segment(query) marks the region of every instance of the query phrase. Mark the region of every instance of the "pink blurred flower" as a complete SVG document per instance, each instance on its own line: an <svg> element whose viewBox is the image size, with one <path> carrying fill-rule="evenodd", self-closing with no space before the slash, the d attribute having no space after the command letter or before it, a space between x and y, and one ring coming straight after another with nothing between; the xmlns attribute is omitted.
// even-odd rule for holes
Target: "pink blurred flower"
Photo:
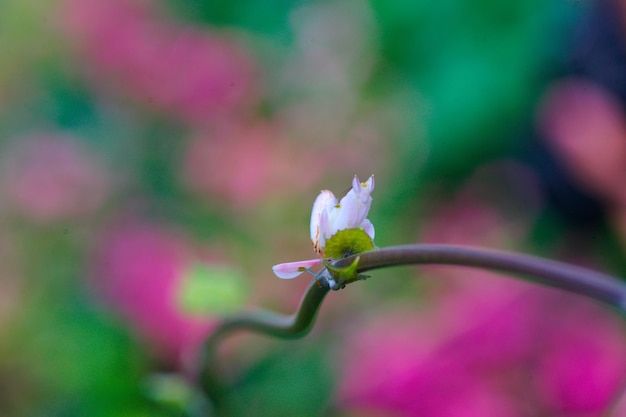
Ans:
<svg viewBox="0 0 626 417"><path fill-rule="evenodd" d="M444 297L430 308L421 310L407 310L355 326L342 349L341 363L345 370L340 382L339 403L348 410L365 410L395 413L399 416L481 416L485 415L512 416L537 415L566 416L598 416L607 408L620 387L626 380L626 335L616 317L599 307L577 297L550 290L537 288L509 297L478 297L454 298L454 304L467 304L451 311Z"/></svg>
<svg viewBox="0 0 626 417"><path fill-rule="evenodd" d="M242 208L254 206L264 199L292 195L299 192L308 191L324 172L324 165L310 163L316 157L308 153L300 146L296 147L288 142L277 127L268 123L257 123L252 125L232 124L223 124L210 133L199 134L191 140L184 159L183 180L191 191L209 199L216 199L233 207Z"/></svg>
<svg viewBox="0 0 626 417"><path fill-rule="evenodd" d="M74 39L87 61L88 67L97 79L115 87L118 93L126 94L147 104L176 115L187 122L198 123L212 122L245 108L256 101L258 86L253 60L247 50L230 36L196 28L177 25L156 16L154 5L150 1L130 0L68 0L63 9L61 23L66 32Z"/></svg>
<svg viewBox="0 0 626 417"><path fill-rule="evenodd" d="M614 225L621 235L622 243L626 247L626 176L626 113L618 98L608 91L588 80L580 79L565 79L553 84L544 97L538 112L538 124L554 151L581 186L605 201Z"/></svg>
<svg viewBox="0 0 626 417"><path fill-rule="evenodd" d="M224 199L231 202L235 205L248 206L256 204L267 192L267 187L271 173L271 133L265 126L258 126L247 129L239 126L230 125L221 127L212 134L197 135L190 143L186 153L184 180L192 190L206 195Z"/></svg>
<svg viewBox="0 0 626 417"><path fill-rule="evenodd" d="M626 178L626 115L618 99L601 87L583 79L565 79L554 84L547 92L539 109L538 123L557 155L569 169L572 175L587 189L611 203L618 203L626 207L626 189L624 185Z"/></svg>
<svg viewBox="0 0 626 417"><path fill-rule="evenodd" d="M58 133L42 132L14 139L3 151L0 163L0 188L5 200L11 209L35 222L49 222L72 218L92 212L102 205L108 192L108 178L103 168L95 157L73 137Z"/></svg>
<svg viewBox="0 0 626 417"><path fill-rule="evenodd" d="M342 408L352 411L391 413L395 416L418 416L422 417L437 416L521 416L514 396L508 396L489 380L476 377L463 361L459 361L459 355L445 348L452 335L441 318L426 311L403 310L355 328L342 350L341 361L344 371L340 381L338 400Z"/></svg>
<svg viewBox="0 0 626 417"><path fill-rule="evenodd" d="M340 355L343 372L340 378L338 402L346 410L387 412L399 417L460 416L519 416L540 415L576 417L599 416L610 404L620 386L626 382L626 333L615 314L580 297L475 269L426 268L435 285L427 304L419 308L410 308L383 316L379 313L373 322L353 323ZM513 233L500 212L482 203L467 191L444 210L438 211L425 233L429 240L448 243L501 245Z"/></svg>
<svg viewBox="0 0 626 417"><path fill-rule="evenodd" d="M570 416L601 416L616 394L616 390L626 382L626 339L616 316L613 320L593 306L580 305L579 307L568 312L563 312L560 325L553 328L546 349L542 350L535 381L542 396L552 413Z"/></svg>
<svg viewBox="0 0 626 417"><path fill-rule="evenodd" d="M153 224L130 223L111 228L101 239L95 251L95 278L93 283L99 297L103 298L108 304L118 310L136 332L148 342L154 350L166 357L179 361L194 352L213 325L213 320L203 316L196 316L185 313L178 304L177 293L185 269L194 255L188 243L174 233Z"/></svg>

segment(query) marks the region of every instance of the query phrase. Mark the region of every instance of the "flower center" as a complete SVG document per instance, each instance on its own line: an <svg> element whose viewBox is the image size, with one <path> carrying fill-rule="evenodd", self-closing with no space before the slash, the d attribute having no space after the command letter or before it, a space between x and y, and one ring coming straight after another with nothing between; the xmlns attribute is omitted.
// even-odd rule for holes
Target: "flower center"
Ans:
<svg viewBox="0 0 626 417"><path fill-rule="evenodd" d="M375 249L374 243L369 235L361 228L355 228L351 229L346 229L339 231L327 240L324 249L324 257L332 259L338 259Z"/></svg>

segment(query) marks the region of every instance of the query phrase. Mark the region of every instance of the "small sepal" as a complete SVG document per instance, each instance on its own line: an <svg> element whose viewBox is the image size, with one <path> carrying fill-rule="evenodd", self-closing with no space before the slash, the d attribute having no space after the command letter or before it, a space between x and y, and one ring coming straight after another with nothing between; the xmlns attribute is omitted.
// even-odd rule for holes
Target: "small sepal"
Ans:
<svg viewBox="0 0 626 417"><path fill-rule="evenodd" d="M327 272L324 277L328 283L328 286L333 290L338 290L344 288L346 285L361 279L361 275L357 273L357 269L360 258L357 256L353 262L348 266L343 268L339 268L326 261L322 261L325 267Z"/></svg>

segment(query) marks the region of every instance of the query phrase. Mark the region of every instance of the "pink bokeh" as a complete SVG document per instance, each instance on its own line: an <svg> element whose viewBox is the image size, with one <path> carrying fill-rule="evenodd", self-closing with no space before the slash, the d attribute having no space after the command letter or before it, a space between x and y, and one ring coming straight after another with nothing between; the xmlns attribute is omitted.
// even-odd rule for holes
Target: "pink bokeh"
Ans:
<svg viewBox="0 0 626 417"><path fill-rule="evenodd" d="M189 123L202 124L215 121L244 110L256 102L258 95L258 82L254 60L246 48L231 35L189 26L183 26L157 15L155 3L145 0L67 0L62 10L60 22L63 29L79 50L79 58L85 61L87 72L98 80L95 84L113 88L119 94L133 99L143 104L176 116Z"/></svg>
<svg viewBox="0 0 626 417"><path fill-rule="evenodd" d="M315 158L315 151L307 152L303 146L289 142L276 124L261 122L249 124L222 124L211 132L198 134L191 139L184 158L183 180L190 190L208 199L215 199L232 207L246 208L254 206L263 200L283 196L287 196L309 191L324 173L325 165Z"/></svg>
<svg viewBox="0 0 626 417"><path fill-rule="evenodd" d="M135 332L143 338L158 355L178 362L194 355L196 349L212 327L215 320L209 317L192 315L184 312L177 299L177 294L185 269L196 255L194 248L180 236L172 231L153 224L132 222L113 226L101 237L94 254L94 278L92 282L97 297L119 312Z"/></svg>
<svg viewBox="0 0 626 417"><path fill-rule="evenodd" d="M428 267L423 278L432 283L427 300L419 307L409 306L397 311L381 310L378 316L353 323L339 355L341 367L338 403L347 411L388 413L400 417L456 416L460 417L493 416L599 417L610 407L626 381L626 331L616 314L580 297L482 270L468 268ZM520 234L519 224L512 233L502 211L477 199L470 185L443 210L437 211L424 233L428 242L502 247L504 240Z"/></svg>
<svg viewBox="0 0 626 417"><path fill-rule="evenodd" d="M463 308L443 313L440 307L423 311L412 309L383 315L370 322L356 324L341 354L343 373L340 379L339 403L348 410L387 412L400 416L525 416L538 415L599 417L607 408L626 379L626 335L618 320L609 312L575 297L537 288L518 295L516 300L494 298L491 302L499 305L491 314L467 315L469 311L484 310L485 297L467 297ZM464 302L457 298L454 303Z"/></svg>
<svg viewBox="0 0 626 417"><path fill-rule="evenodd" d="M0 191L9 209L34 222L45 223L79 217L93 212L103 204L109 191L109 178L101 163L89 149L72 136L53 132L43 132L15 138L3 149L0 165Z"/></svg>
<svg viewBox="0 0 626 417"><path fill-rule="evenodd" d="M626 339L617 318L611 318L594 306L572 305L571 310L557 311L563 315L551 329L551 334L541 355L535 381L546 405L555 415L594 416L598 415L610 405L622 384L626 383L626 364L624 360Z"/></svg>
<svg viewBox="0 0 626 417"><path fill-rule="evenodd" d="M626 115L618 98L608 91L590 81L582 79L565 79L553 84L543 98L538 114L539 126L557 155L569 169L571 175L579 181L581 185L611 204L626 206L626 189L623 185L626 181Z"/></svg>
<svg viewBox="0 0 626 417"><path fill-rule="evenodd" d="M580 186L604 202L614 226L620 235L623 247L626 248L626 161L626 112L620 100L612 92L589 80L577 78L570 78L557 81L545 93L538 111L538 126L557 156Z"/></svg>

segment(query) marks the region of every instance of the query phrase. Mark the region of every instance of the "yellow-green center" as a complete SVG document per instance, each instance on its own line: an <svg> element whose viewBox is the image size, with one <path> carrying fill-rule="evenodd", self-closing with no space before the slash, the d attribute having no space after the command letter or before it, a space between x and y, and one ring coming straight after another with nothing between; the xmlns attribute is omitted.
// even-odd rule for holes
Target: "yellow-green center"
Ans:
<svg viewBox="0 0 626 417"><path fill-rule="evenodd" d="M324 258L339 259L375 249L374 243L369 235L361 228L355 228L353 229L347 229L339 231L327 240L324 249Z"/></svg>

